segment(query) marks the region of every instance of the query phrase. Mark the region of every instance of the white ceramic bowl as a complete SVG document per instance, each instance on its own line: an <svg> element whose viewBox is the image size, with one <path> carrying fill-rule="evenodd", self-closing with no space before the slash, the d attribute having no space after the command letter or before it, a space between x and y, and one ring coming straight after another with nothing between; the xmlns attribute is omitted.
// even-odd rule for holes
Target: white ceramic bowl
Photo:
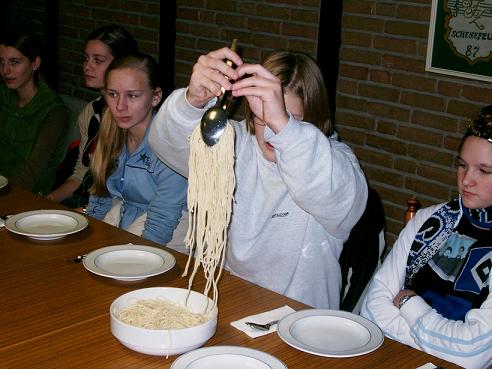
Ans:
<svg viewBox="0 0 492 369"><path fill-rule="evenodd" d="M116 312L135 302L135 299L141 299L164 298L178 303L183 304L188 293L187 289L164 287L155 287L136 290L125 294L119 297L111 303L110 312L111 332L123 345L135 351L147 354L163 356L179 354L192 350L201 346L215 334L217 322L217 311L214 311L214 318L200 325L188 328L166 330L139 328L123 322L117 318ZM192 290L186 306L194 313L202 313L207 305L207 299L210 307L213 301L204 295Z"/></svg>

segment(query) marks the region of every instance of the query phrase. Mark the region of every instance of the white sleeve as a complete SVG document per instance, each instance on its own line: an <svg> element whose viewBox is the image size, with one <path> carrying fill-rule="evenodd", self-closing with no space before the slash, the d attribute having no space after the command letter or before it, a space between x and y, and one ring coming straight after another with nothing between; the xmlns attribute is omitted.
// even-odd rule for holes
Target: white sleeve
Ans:
<svg viewBox="0 0 492 369"><path fill-rule="evenodd" d="M281 131L274 135L272 131L266 129L265 137L275 148L276 159L280 174L292 197L298 206L311 215L322 225L331 236L344 240L348 237L349 233L364 211L367 200L368 192L366 180L356 157L348 146L333 139L329 139L311 123L300 122L290 116L288 123Z"/></svg>
<svg viewBox="0 0 492 369"><path fill-rule="evenodd" d="M431 213L425 209L418 212L410 221L400 234L397 240L370 284L368 292L363 302L361 310L361 315L369 319L378 325L382 329L386 336L399 341L416 348L417 346L410 334L410 328L407 322L400 314L400 310L393 305L393 299L402 289L404 284L406 265L408 254L415 235L420 227ZM426 216L421 213L425 210Z"/></svg>
<svg viewBox="0 0 492 369"><path fill-rule="evenodd" d="M154 118L152 126L149 135L149 142L152 149L155 153L166 165L187 178L188 174L189 142L188 137L200 121L206 110L214 103L214 99L202 109L193 107L186 99L186 88L176 90L168 96Z"/></svg>
<svg viewBox="0 0 492 369"><path fill-rule="evenodd" d="M413 297L399 309L393 305L393 300L396 295L403 287L407 260L410 248L416 234L424 222L439 206L434 206L422 210L412 219L401 233L393 248L371 283L362 307L361 314L376 323L388 337L467 368L485 368L487 363L492 363L492 298L491 293L479 309L473 309L468 312L464 322L452 320L443 317L434 310L419 296Z"/></svg>

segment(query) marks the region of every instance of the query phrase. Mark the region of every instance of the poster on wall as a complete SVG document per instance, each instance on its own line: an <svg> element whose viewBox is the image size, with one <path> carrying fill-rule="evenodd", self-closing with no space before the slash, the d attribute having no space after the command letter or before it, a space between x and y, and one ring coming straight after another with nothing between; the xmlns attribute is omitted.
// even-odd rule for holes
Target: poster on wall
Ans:
<svg viewBox="0 0 492 369"><path fill-rule="evenodd" d="M492 0L433 0L431 15L426 63L426 71L492 82Z"/></svg>

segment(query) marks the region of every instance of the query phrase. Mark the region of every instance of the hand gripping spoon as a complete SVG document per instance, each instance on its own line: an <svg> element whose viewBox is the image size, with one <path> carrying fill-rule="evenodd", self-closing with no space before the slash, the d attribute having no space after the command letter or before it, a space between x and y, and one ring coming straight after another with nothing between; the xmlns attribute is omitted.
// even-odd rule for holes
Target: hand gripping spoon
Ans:
<svg viewBox="0 0 492 369"><path fill-rule="evenodd" d="M201 120L200 127L203 140L209 147L217 144L226 127L228 119L226 114L227 102L229 95L229 91L222 88L222 95L218 99L216 105L208 109L204 114ZM235 52L237 51L237 39L234 39L231 46L231 50ZM225 62L230 66L232 66L232 61L228 60Z"/></svg>

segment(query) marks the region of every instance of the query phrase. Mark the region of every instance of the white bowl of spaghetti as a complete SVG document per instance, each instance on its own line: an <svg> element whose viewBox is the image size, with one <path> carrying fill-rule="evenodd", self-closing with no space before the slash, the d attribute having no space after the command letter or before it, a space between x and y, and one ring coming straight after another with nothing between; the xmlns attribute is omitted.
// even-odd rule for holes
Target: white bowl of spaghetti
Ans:
<svg viewBox="0 0 492 369"><path fill-rule="evenodd" d="M110 312L111 332L123 345L135 351L151 355L166 356L180 354L192 350L201 346L215 334L217 322L217 311L211 299L200 293L180 288L159 287L135 290L119 297L111 303Z"/></svg>

